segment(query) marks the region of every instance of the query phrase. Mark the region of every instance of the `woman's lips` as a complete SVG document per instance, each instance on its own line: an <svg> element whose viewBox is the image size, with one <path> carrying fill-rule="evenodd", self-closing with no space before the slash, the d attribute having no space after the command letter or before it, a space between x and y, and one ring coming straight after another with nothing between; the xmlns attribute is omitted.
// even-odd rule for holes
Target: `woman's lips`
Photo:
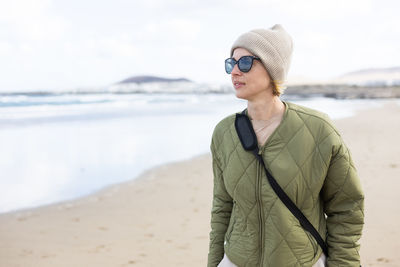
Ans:
<svg viewBox="0 0 400 267"><path fill-rule="evenodd" d="M235 89L238 89L244 86L246 84L242 82L238 82L236 81L232 83L234 84L233 85Z"/></svg>

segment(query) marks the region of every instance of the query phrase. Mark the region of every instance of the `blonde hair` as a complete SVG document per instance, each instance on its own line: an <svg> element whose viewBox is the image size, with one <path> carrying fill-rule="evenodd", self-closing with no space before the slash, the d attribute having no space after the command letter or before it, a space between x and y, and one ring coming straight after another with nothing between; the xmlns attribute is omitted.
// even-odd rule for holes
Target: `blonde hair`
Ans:
<svg viewBox="0 0 400 267"><path fill-rule="evenodd" d="M284 83L279 81L274 80L272 81L271 81L273 89L273 95L279 96L283 93L286 88L286 86L284 86Z"/></svg>

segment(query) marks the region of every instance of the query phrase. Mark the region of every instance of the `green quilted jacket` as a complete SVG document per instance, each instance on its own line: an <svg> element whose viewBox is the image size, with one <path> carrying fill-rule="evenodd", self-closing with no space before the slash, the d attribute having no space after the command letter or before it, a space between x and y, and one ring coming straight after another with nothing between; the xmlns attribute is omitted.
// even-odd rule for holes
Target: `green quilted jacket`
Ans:
<svg viewBox="0 0 400 267"><path fill-rule="evenodd" d="M364 198L359 179L348 149L327 116L320 112L285 101L285 113L280 124L260 150L268 169L291 199L325 239L329 248L328 267L360 266L359 246L358 241L361 236L364 219L363 203ZM222 120L215 128L212 139L211 148L213 163L214 183L208 263L209 267L216 267L222 259L225 252L230 260L240 267L268 266L273 267L291 267L298 266L311 267L321 255L322 251L312 235L301 227L299 222L279 199L269 184L262 166L252 153L244 150L237 135L234 125L235 114Z"/></svg>

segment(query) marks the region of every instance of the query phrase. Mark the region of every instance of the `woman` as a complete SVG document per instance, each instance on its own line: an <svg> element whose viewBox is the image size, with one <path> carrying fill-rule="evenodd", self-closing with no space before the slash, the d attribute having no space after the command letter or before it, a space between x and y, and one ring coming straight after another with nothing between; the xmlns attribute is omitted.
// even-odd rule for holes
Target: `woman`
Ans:
<svg viewBox="0 0 400 267"><path fill-rule="evenodd" d="M279 97L289 68L292 51L292 39L280 24L268 29L257 29L241 35L231 47L231 57L225 61L226 72L230 74L237 97L248 100L246 113L250 118L257 137L259 151L269 171L273 175L285 192L318 231L328 246L328 255L324 255L321 248L311 234L303 229L299 222L278 197L269 184L263 168L253 154L243 149L234 126L235 114L224 119L215 127L211 145L214 179L213 199L208 266L236 266L243 267L266 266L276 267L295 266L356 266L360 266L359 247L358 241L361 235L364 220L363 209L364 197L350 153L328 117L323 113L291 103L281 101Z"/></svg>

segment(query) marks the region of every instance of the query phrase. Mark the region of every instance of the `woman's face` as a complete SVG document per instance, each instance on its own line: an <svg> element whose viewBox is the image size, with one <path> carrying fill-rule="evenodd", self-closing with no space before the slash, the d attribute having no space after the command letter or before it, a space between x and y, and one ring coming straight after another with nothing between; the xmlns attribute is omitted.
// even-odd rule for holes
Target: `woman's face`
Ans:
<svg viewBox="0 0 400 267"><path fill-rule="evenodd" d="M260 60L253 60L253 65L249 72L245 73L240 71L237 64L234 67L231 73L231 78L236 94L237 98L245 99L249 101L253 101L266 96L273 95L272 91L272 85L270 77L267 71L263 65ZM235 60L239 60L243 56L255 56L247 50L243 48L236 48L232 56Z"/></svg>

